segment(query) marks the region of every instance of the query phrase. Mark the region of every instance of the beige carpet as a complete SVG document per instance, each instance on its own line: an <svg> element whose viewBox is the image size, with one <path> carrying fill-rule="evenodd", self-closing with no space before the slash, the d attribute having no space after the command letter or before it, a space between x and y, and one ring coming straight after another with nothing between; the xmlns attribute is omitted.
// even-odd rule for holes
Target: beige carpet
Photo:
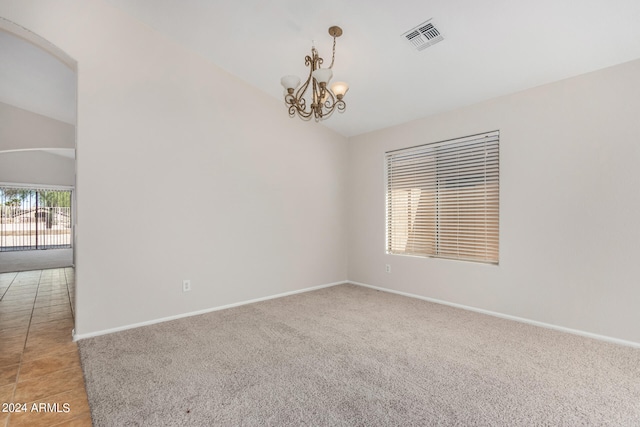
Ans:
<svg viewBox="0 0 640 427"><path fill-rule="evenodd" d="M351 285L343 285L80 341L79 345L93 419L95 426L162 426L259 425L282 426L318 425L337 426L582 426L589 425L640 426L640 350L629 348Z"/></svg>
<svg viewBox="0 0 640 427"><path fill-rule="evenodd" d="M26 271L69 267L73 266L73 249L47 249L45 250L36 250L16 251L0 252L0 273Z"/></svg>

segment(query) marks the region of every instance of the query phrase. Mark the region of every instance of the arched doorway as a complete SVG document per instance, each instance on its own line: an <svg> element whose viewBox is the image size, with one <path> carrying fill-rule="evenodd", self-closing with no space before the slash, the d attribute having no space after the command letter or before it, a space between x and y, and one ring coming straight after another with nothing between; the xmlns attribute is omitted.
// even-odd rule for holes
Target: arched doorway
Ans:
<svg viewBox="0 0 640 427"><path fill-rule="evenodd" d="M0 235L0 273L13 270L18 271L59 267L73 267L75 263L75 182L77 64L70 56L43 38L12 22L0 17L0 60L3 64L3 77L0 84L0 190L1 217ZM42 203L42 197L45 193L55 197L50 207ZM50 229L55 242L46 245L43 236ZM67 250L65 254L53 254L55 250ZM9 251L18 248L24 255ZM16 240L16 232L21 233L21 238ZM12 194L17 197L4 197Z"/></svg>

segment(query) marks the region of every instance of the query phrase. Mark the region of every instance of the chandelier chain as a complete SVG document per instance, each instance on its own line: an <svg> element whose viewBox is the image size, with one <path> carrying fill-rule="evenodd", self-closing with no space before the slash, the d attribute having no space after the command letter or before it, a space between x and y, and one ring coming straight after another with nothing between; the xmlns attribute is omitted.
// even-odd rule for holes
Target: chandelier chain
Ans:
<svg viewBox="0 0 640 427"><path fill-rule="evenodd" d="M332 57L331 64L329 67L329 69L333 69L332 68L334 64L335 57L336 39L336 35L335 37L334 35L333 40Z"/></svg>

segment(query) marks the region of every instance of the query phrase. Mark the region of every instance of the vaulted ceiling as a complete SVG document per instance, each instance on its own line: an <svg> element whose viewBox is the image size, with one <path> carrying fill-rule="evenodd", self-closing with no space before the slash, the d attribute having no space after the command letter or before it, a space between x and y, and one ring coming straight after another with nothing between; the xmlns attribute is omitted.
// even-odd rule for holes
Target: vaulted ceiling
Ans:
<svg viewBox="0 0 640 427"><path fill-rule="evenodd" d="M332 40L326 31L330 25L340 25L345 32L337 41L334 80L348 81L350 89L346 96L347 108L345 114L335 114L324 124L347 137L386 127L640 58L640 0L546 0L528 1L494 0L427 1L337 0L310 1L306 0L213 0L105 0L171 39L196 52L253 86L278 99L282 99L281 75L292 74L307 77L303 58L309 53L313 39L321 56L330 61ZM65 121L71 117L68 100L58 102L60 85L56 81L68 82L59 69L35 56L29 59L38 62L37 71L31 71L31 77L49 88L36 87L20 89L19 106L26 108L36 88L48 100L32 108ZM414 50L402 34L429 19L445 37L442 41L421 51ZM0 88L0 103L7 95L6 90ZM5 45L0 45L5 65ZM288 114L283 103L282 114Z"/></svg>

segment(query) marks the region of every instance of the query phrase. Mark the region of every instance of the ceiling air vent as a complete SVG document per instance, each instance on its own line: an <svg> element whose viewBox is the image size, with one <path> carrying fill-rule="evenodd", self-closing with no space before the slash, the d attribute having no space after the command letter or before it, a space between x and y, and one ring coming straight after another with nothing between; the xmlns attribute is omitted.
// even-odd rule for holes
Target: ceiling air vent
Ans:
<svg viewBox="0 0 640 427"><path fill-rule="evenodd" d="M429 19L421 24L403 34L403 36L414 49L421 51L445 39L444 38L441 33Z"/></svg>

